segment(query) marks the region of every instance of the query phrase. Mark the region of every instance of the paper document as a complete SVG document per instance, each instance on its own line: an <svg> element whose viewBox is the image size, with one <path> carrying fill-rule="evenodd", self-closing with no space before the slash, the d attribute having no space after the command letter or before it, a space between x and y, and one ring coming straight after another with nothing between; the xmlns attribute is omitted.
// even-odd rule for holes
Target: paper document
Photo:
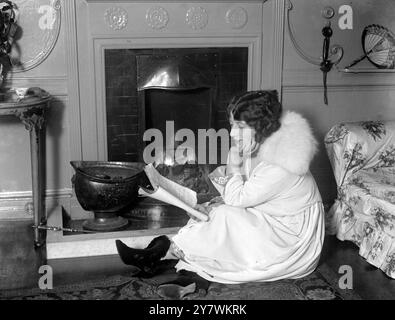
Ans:
<svg viewBox="0 0 395 320"><path fill-rule="evenodd" d="M197 197L196 192L164 177L156 170L152 164L148 164L144 169L144 170L154 189L153 191L140 187L138 193L142 196L147 196L167 203L178 207L186 211L191 217L191 215L199 220L204 221L208 221L208 216L198 210L194 209L197 203Z"/></svg>

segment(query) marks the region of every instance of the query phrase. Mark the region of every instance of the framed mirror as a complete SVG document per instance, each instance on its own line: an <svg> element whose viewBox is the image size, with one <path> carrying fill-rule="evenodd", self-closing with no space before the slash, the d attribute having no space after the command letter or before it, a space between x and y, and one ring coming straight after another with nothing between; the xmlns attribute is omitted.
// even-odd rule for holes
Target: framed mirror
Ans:
<svg viewBox="0 0 395 320"><path fill-rule="evenodd" d="M53 49L59 36L61 21L61 0L13 0L18 9L17 23L19 27L15 37L10 56L13 65L12 72L23 72L31 69L39 65L46 59Z"/></svg>

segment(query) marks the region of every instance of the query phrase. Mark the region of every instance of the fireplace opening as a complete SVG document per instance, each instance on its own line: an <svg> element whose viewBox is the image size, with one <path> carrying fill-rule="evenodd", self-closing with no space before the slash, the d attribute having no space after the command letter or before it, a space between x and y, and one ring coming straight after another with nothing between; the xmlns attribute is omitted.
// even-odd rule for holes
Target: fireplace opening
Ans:
<svg viewBox="0 0 395 320"><path fill-rule="evenodd" d="M171 165L190 163L196 163L198 159L198 130L212 128L214 124L212 113L213 100L215 96L216 80L211 70L202 72L194 66L189 57L172 57L160 55L150 55L148 56L139 56L137 60L137 84L139 92L138 100L140 108L139 127L141 131L140 135L144 137L144 132L150 129L159 130L163 139L162 150L156 150L156 156L149 155L149 161L145 152L140 154L144 156L140 160L146 162L165 163ZM140 149L146 151L146 143L143 142ZM180 146L184 147L180 153ZM202 163L209 163L205 159Z"/></svg>
<svg viewBox="0 0 395 320"><path fill-rule="evenodd" d="M162 134L164 138L164 152L169 151L168 148L173 148L170 153L176 154L175 149L182 144L190 148L189 152L185 151L182 159L173 157L166 159L166 156L159 154L156 160L157 163L166 161L167 164L180 164L197 162L198 140L188 141L187 137L177 138L175 133L182 133L182 130L188 129L193 133L193 137L198 137L198 129L209 129L213 127L212 110L212 88L199 88L197 89L183 89L177 90L155 89L149 89L144 92L144 98L145 128L142 124L140 128L148 129L158 129Z"/></svg>
<svg viewBox="0 0 395 320"><path fill-rule="evenodd" d="M212 117L212 96L210 88L198 88L200 89L179 90L150 89L145 92L145 107L146 129L153 128L158 128L160 131L165 132L166 126L165 121L173 121L175 131L185 128L191 129L196 135L199 129L211 128L213 124Z"/></svg>
<svg viewBox="0 0 395 320"><path fill-rule="evenodd" d="M105 49L105 56L107 140L108 161L141 161L143 152L147 144L143 139L144 131L150 128L155 128L164 133L166 129L166 121L173 121L175 132L183 128L191 129L195 134L198 129L210 129L219 130L224 128L229 130L226 108L232 96L243 91L247 90L248 66L248 47L221 47L219 48L177 48L155 49ZM165 137L170 140L175 137Z"/></svg>

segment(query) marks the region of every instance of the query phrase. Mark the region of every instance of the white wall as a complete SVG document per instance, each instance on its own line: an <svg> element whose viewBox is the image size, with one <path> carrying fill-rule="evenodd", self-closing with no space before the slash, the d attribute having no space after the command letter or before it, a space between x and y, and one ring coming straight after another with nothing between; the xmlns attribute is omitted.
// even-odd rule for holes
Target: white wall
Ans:
<svg viewBox="0 0 395 320"><path fill-rule="evenodd" d="M286 31L284 45L283 86L283 102L285 109L300 111L311 121L314 130L321 143L321 153L315 160L312 167L312 172L316 176L323 198L330 201L336 194L336 186L334 182L332 172L324 147L323 140L324 136L334 124L346 121L395 119L395 73L371 73L345 74L338 71L334 68L328 75L328 94L329 106L325 105L323 101L322 74L318 67L304 61L295 50ZM321 54L323 37L320 31L325 23L325 19L321 17L321 10L328 5L335 8L336 14L332 20L333 37L330 44L339 44L345 49L344 56L339 65L339 69L343 68L362 55L361 33L365 26L375 23L385 26L391 30L395 31L395 21L392 17L395 13L395 2L390 0L377 0L373 1L365 0L356 1L326 0L292 0L294 7L290 13L290 20L294 27L295 39L305 52L311 56L319 58ZM350 5L353 9L353 30L340 30L338 26L339 15L338 10L340 6L346 4ZM376 69L367 60L353 67Z"/></svg>

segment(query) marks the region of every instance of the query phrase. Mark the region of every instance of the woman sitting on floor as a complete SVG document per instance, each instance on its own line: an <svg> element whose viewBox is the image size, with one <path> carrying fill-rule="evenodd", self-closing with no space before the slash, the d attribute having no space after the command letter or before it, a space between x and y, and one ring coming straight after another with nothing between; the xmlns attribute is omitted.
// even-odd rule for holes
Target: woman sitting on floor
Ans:
<svg viewBox="0 0 395 320"><path fill-rule="evenodd" d="M244 93L233 98L229 106L232 139L235 145L231 149L228 156L228 165L219 167L209 177L221 194L223 203L209 204L207 212L210 219L206 222L191 220L170 239L165 236L156 237L146 249L131 249L117 239L116 243L119 254L124 263L136 266L147 273L154 272L156 264L163 258L175 258L179 259L175 269L191 271L210 281L222 283L241 283L255 281L271 281L288 278L293 279L303 277L313 272L318 263L324 239L324 211L320 194L314 179L309 170L310 163L317 149L315 140L308 122L299 114L288 111L283 113L276 91L253 91Z"/></svg>

